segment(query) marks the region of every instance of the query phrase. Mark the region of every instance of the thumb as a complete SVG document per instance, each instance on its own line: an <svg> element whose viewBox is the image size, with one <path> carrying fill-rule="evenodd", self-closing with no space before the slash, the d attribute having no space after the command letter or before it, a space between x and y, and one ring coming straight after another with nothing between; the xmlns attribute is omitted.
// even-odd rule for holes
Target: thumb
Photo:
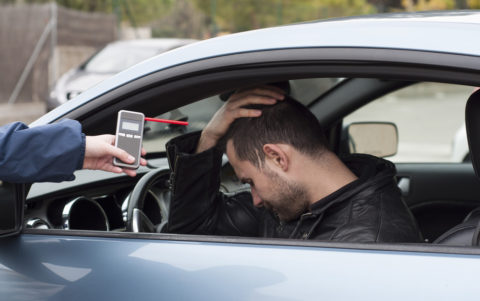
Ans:
<svg viewBox="0 0 480 301"><path fill-rule="evenodd" d="M135 158L127 152L121 149L111 145L108 145L107 150L109 154L117 158L126 163L133 163L135 160Z"/></svg>

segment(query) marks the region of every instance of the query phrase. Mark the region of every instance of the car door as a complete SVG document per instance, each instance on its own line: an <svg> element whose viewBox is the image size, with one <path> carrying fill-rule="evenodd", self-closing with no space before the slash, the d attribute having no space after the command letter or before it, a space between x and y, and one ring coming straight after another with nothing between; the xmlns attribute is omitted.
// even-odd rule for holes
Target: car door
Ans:
<svg viewBox="0 0 480 301"><path fill-rule="evenodd" d="M197 299L262 300L316 300L320 298L340 300L362 299L366 300L445 299L476 299L475 271L480 268L479 251L473 248L439 247L429 245L391 244L365 244L256 238L186 235L171 233L142 233L49 229L25 229L21 235L2 240L0 251L0 294L8 299L75 300L130 300L134 299L153 300L163 299L186 300ZM335 49L288 49L281 51L268 51L251 54L238 54L188 63L139 78L79 105L80 100L67 107L51 113L43 119L52 121L65 117L75 118L81 121L85 131L90 134L113 131L115 113L120 109L136 110L152 114L160 114L192 102L230 89L282 79L340 75L351 76L358 75L358 63L368 64L365 60L351 61L356 52L349 49L340 52ZM87 189L100 187L105 183L98 180L89 185L51 191L31 206L40 206L51 198L69 196ZM402 68L398 63L390 69L369 67L367 72L384 76ZM359 49L359 56L365 55L365 49ZM339 111L348 110L340 106Z"/></svg>
<svg viewBox="0 0 480 301"><path fill-rule="evenodd" d="M372 246L370 250L364 247L345 244L328 244L296 245L283 241L266 241L226 238L210 239L186 236L149 235L141 234L129 237L118 237L96 233L50 233L26 233L18 237L3 241L0 253L0 291L6 300L159 300L215 300L219 299L238 300L315 300L319 298L341 300L421 300L430 299L449 300L459 298L463 300L475 300L474 280L479 263L478 255L458 255L432 253L427 249L400 251L401 247Z"/></svg>

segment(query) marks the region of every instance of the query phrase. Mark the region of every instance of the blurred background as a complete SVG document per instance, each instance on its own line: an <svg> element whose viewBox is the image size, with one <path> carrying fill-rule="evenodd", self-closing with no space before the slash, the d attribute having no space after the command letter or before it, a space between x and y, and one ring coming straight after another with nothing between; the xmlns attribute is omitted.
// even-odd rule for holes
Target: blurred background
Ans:
<svg viewBox="0 0 480 301"><path fill-rule="evenodd" d="M80 0L0 0L0 69L2 73L0 84L0 125L18 120L28 123L50 110L74 97L89 87L139 61L167 50L199 40L236 32L291 23L345 16L390 12L480 8L480 0L262 0Z"/></svg>

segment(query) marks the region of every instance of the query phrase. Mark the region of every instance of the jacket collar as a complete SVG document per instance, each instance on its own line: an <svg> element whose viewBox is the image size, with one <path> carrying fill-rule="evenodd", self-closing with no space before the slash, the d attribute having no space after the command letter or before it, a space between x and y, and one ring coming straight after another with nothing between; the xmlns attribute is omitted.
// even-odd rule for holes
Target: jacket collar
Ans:
<svg viewBox="0 0 480 301"><path fill-rule="evenodd" d="M391 162L374 156L363 154L355 154L341 159L346 165L358 178L358 179L346 185L315 203L310 206L310 212L315 215L323 212L327 209L334 205L349 199L353 196L361 197L362 191L371 195L372 189L379 190L385 186L394 184L394 177L396 173L395 165Z"/></svg>

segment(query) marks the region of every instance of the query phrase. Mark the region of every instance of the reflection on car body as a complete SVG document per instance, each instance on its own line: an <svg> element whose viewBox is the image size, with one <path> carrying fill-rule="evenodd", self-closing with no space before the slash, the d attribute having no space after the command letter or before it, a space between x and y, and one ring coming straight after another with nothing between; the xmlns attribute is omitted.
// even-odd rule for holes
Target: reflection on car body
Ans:
<svg viewBox="0 0 480 301"><path fill-rule="evenodd" d="M231 300L285 299L300 300L334 299L338 300L363 299L367 300L448 299L476 300L476 272L480 265L480 249L471 242L464 246L440 244L434 241L460 223L471 211L480 206L480 188L471 164L428 162L395 162L399 182L403 184L403 199L414 215L426 241L419 244L370 244L165 233L169 209L170 179L164 144L170 138L189 131L200 130L222 102L218 96L228 91L288 79L296 97L308 106L324 127L332 149L339 155L349 154L348 139L341 135L351 115L384 96L424 84L458 86L467 92L480 85L480 48L471 39L480 29L480 11L449 12L382 15L285 26L226 36L200 42L174 50L132 67L86 91L35 121L32 126L55 122L65 117L80 120L86 134L114 133L115 117L119 109L139 111L148 116L187 119L193 127L182 130L176 127L146 124L145 145L149 154L149 167L141 167L136 179L95 171L78 171L73 183L34 183L27 197L24 221L33 228L24 227L22 233L2 240L0 247L0 293L7 299L30 299L35 295L47 300L83 299L94 300L170 299ZM64 230L62 216L64 206L79 196L95 202L104 210L111 230ZM238 182L228 161L224 160L221 172L222 190L231 193L247 187ZM155 233L135 233L129 226L134 209L141 209L151 223L147 228ZM375 118L355 121L384 122L386 116L408 114L398 106L384 105ZM407 119L418 133L431 125L426 118ZM452 112L447 101L425 101L429 113L445 104L447 113ZM400 146L406 134L397 123ZM419 104L417 100L405 101L405 106ZM449 114L438 117L446 122ZM101 283L116 283L102 287Z"/></svg>

